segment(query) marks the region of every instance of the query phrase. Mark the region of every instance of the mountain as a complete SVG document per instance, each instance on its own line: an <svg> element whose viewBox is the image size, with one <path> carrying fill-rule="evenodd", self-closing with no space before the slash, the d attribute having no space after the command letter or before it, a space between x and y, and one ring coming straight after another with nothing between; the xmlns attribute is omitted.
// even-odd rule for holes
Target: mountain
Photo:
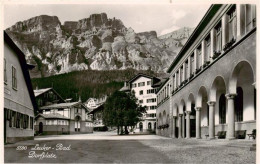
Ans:
<svg viewBox="0 0 260 164"><path fill-rule="evenodd" d="M179 30L171 34L158 37L156 31L137 33L130 27L126 28L121 20L114 18L108 18L105 12L100 14L92 14L87 18L76 21L67 21L62 24L57 16L53 16L43 15L34 17L24 21L19 22L5 30L26 55L26 59L28 63L36 65L36 69L30 72L32 77L43 77L75 71L90 70L123 70L127 69L144 70L151 70L158 73L166 71L168 67L175 57L190 34L190 30Z"/></svg>

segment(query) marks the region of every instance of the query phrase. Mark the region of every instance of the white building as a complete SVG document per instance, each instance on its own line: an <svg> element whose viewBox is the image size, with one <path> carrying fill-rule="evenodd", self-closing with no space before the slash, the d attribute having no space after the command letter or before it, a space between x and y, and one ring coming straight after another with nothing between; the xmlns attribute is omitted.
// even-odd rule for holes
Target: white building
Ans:
<svg viewBox="0 0 260 164"><path fill-rule="evenodd" d="M90 109L90 110L94 110L95 109L101 105L104 104L107 98L106 94L105 96L101 96L100 98L90 98L84 103L86 107Z"/></svg>
<svg viewBox="0 0 260 164"><path fill-rule="evenodd" d="M142 121L137 124L135 131L138 132L155 131L156 127L156 108L157 102L156 95L155 93L157 88L160 84L161 80L155 77L150 76L142 74L139 74L127 82L125 83L124 87L119 90L122 91L127 92L134 91L139 104L147 107L147 113L143 115L142 120Z"/></svg>
<svg viewBox="0 0 260 164"><path fill-rule="evenodd" d="M34 113L37 109L37 106L33 92L32 86L28 69L34 68L32 66L27 64L26 62L24 53L19 49L5 31L4 34L4 93L4 114L4 132L4 143L13 143L24 140L34 139L34 129L33 125L34 119Z"/></svg>

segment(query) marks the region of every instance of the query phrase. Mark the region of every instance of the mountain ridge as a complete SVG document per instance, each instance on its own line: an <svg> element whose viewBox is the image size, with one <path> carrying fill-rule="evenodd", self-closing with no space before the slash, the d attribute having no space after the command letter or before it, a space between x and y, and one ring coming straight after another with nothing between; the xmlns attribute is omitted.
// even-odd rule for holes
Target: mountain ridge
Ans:
<svg viewBox="0 0 260 164"><path fill-rule="evenodd" d="M162 36L158 37L156 31L149 31L136 33L131 27L126 28L120 19L112 18L108 18L106 13L91 14L88 18L81 19L78 21L66 21L62 24L57 16L52 16L44 15L33 17L27 20L18 22L6 30L10 37L20 46L22 51L25 53L27 62L36 65L36 69L30 72L32 77L42 77L60 74L68 72L86 70L123 70L127 69L144 70L151 70L158 73L164 73L174 59L191 32L191 29L181 31L178 38L174 38L173 35Z"/></svg>

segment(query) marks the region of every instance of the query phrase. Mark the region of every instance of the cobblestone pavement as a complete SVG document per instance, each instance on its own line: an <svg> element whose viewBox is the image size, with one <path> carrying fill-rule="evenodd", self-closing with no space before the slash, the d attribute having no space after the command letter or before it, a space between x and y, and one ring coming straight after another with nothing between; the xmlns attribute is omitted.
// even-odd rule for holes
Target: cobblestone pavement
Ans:
<svg viewBox="0 0 260 164"><path fill-rule="evenodd" d="M255 163L256 157L256 151L249 151L250 147L256 141L248 140L212 140L180 139L171 139L154 135L140 135L118 136L115 133L107 132L101 133L54 136L35 137L35 140L18 142L19 143L5 145L5 162L12 163L95 163L206 163L233 163L237 164L241 163ZM27 146L27 150L16 150L19 146ZM38 143L40 148L46 150L33 150ZM34 151L36 154L29 154ZM33 156L33 158L29 158L28 156ZM39 159L44 156L46 158ZM63 148L60 147L62 143Z"/></svg>

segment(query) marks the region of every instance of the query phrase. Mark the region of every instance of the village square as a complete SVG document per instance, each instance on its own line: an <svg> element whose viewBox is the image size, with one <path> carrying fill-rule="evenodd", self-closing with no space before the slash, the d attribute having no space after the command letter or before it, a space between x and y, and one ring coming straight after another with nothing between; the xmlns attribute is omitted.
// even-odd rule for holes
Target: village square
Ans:
<svg viewBox="0 0 260 164"><path fill-rule="evenodd" d="M169 49L170 38L163 44L159 43L153 32L141 33L133 35L133 31L124 27L120 20L114 19L108 19L106 13L94 14L88 18L75 23L69 21L63 25L53 23L47 27L59 34L47 36L39 35L45 39L52 37L62 39L62 34L78 36L69 38L70 43L77 44L78 49L74 48L70 51L77 55L75 58L68 55L63 59L51 63L54 56L60 56L54 49L57 42L53 41L53 46L46 46L38 51L49 49L53 50L53 56L48 53L43 61L38 61L44 57L28 57L16 43L15 36L19 39L27 42L22 48L34 43L25 37L37 30L30 26L30 22L47 20L57 22L57 17L42 16L38 18L33 18L25 24L17 24L4 31L4 162L9 163L238 163L256 163L257 116L256 57L256 5L250 4L215 4L210 6L194 30L188 34L186 40L162 76L148 72L132 72L131 76L127 72L122 82L112 81L107 90L117 88L109 93L103 93L96 97L85 92L86 88L83 81L79 84L69 83L70 76L78 76L82 79L87 78L77 72L73 74L60 73L69 68L66 64L79 59L73 66L97 68L98 60L89 65L94 59L81 57L82 51L89 52L96 48L82 47L102 44L97 54L102 57L112 55L116 56L112 63L125 69L127 63L118 64L122 57L114 52L117 46L132 39L131 46L137 46L149 47L156 44L161 49ZM64 78L58 82L67 86L62 89L53 80L31 79L32 75L40 75L59 72L55 77ZM140 57L155 59L152 53L148 52L137 52ZM76 90L73 97L67 97L68 93L75 90L70 88L75 85L79 85L82 90ZM92 89L96 87L95 94L106 87L93 84ZM125 48L118 51L123 54L129 49ZM109 45L114 49L110 55ZM32 51L38 52L33 44ZM123 33L128 40L123 41ZM149 67L149 72L157 68ZM91 38L91 44L85 40ZM93 76L100 76L95 71ZM94 24L95 28L87 29ZM82 58L83 63L77 65ZM35 61L34 65L27 61ZM99 41L99 34L103 39ZM69 44L64 42L62 46Z"/></svg>

